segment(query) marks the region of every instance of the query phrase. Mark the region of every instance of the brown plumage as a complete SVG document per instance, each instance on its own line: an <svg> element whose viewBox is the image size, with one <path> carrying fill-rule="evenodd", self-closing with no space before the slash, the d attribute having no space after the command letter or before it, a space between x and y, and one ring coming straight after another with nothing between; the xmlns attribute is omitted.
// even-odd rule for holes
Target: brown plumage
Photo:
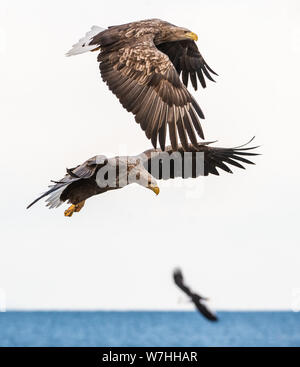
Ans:
<svg viewBox="0 0 300 367"><path fill-rule="evenodd" d="M95 156L82 164L72 169L68 170L64 178L59 181L54 181L54 185L42 195L31 203L28 208L42 198L48 196L47 200L49 208L54 208L59 206L66 201L73 205L64 213L70 217L74 211L79 211L84 204L84 201L90 197L112 190L119 189L131 183L136 183L144 187L152 190L157 195L159 190L156 179L171 179L179 177L184 178L196 178L200 176L206 176L210 174L219 175L218 169L231 173L230 165L232 166L244 169L243 164L254 164L246 158L257 155L251 151L257 147L248 147L243 146L232 148L220 148L211 146L209 142L202 142L197 144L197 146L189 145L187 153L181 145L176 152L171 146L166 147L165 151L158 149L150 149L136 156L128 156L107 158L102 155Z"/></svg>
<svg viewBox="0 0 300 367"><path fill-rule="evenodd" d="M135 115L136 122L140 124L146 135L156 148L158 139L162 150L165 150L166 135L168 130L172 148L176 151L180 140L184 150L188 150L189 142L197 146L197 135L203 139L205 139L199 119L205 118L202 110L187 89L189 77L194 88L197 89L197 77L204 88L206 84L204 76L213 81L210 73L216 74L207 64L201 55L194 41L198 37L188 29L175 26L167 22L157 19L152 19L111 27L100 31L96 28L70 50L69 55L100 49L98 57L102 79L117 97L125 109ZM182 81L179 79L182 72Z"/></svg>

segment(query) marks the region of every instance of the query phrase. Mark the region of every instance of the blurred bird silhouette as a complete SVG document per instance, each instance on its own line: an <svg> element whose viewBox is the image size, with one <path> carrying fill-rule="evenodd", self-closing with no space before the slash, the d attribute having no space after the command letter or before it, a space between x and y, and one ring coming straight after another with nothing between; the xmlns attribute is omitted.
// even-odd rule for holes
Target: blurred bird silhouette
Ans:
<svg viewBox="0 0 300 367"><path fill-rule="evenodd" d="M202 301L206 301L209 299L204 297L203 297L191 291L189 287L187 287L184 283L183 275L180 269L175 269L173 275L174 281L177 286L188 296L190 297L191 302L193 302L199 312L206 318L211 321L216 321L218 320L217 316L210 311Z"/></svg>

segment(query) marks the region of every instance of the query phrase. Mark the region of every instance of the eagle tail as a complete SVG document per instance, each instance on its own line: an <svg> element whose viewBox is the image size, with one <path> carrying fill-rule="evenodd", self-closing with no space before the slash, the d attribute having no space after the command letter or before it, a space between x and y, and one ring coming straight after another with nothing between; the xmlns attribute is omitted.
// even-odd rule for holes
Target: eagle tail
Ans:
<svg viewBox="0 0 300 367"><path fill-rule="evenodd" d="M64 202L60 200L60 197L62 193L68 184L72 183L70 182L64 182L56 184L47 191L40 196L27 206L27 210L28 209L41 199L49 195L50 196L46 199L47 205L50 208L55 208L59 206Z"/></svg>
<svg viewBox="0 0 300 367"><path fill-rule="evenodd" d="M73 45L71 49L66 53L66 56L71 56L80 54L98 49L100 47L97 45L90 45L90 43L94 37L98 35L100 33L106 29L98 26L93 26L90 31L86 33L84 37L80 39L77 43Z"/></svg>

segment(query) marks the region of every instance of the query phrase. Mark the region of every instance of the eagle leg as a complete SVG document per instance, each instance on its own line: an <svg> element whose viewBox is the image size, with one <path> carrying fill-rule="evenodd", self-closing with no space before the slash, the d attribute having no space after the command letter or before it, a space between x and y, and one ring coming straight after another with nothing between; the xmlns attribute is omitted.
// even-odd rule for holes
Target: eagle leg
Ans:
<svg viewBox="0 0 300 367"><path fill-rule="evenodd" d="M74 212L78 212L82 209L85 204L85 200L82 201L77 204L72 204L66 211L65 209L64 215L68 217L71 217L72 216Z"/></svg>

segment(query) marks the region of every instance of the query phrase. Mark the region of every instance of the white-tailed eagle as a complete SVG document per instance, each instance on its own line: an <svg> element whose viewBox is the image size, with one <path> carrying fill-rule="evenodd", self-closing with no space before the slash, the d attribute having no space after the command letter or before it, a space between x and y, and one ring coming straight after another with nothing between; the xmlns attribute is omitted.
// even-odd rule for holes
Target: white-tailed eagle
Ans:
<svg viewBox="0 0 300 367"><path fill-rule="evenodd" d="M66 54L70 56L90 51L100 50L98 58L102 78L109 88L118 98L124 108L135 115L135 118L156 149L158 138L161 149L165 149L166 136L168 128L172 148L177 151L179 139L184 150L189 150L189 142L197 147L197 135L204 140L203 131L199 119L204 119L204 115L198 104L187 89L189 79L196 90L198 78L203 88L207 87L205 78L214 81L210 73L217 75L208 65L200 53L195 42L198 38L196 34L185 28L179 27L158 19L149 19L116 26L112 26L105 29L95 26Z"/></svg>
<svg viewBox="0 0 300 367"><path fill-rule="evenodd" d="M156 180L165 179L184 178L196 178L200 176L206 176L210 174L219 175L218 168L231 174L232 172L229 166L233 166L244 169L243 164L253 164L247 157L258 155L251 150L258 148L241 146L232 148L223 148L211 146L209 142L198 142L197 146L190 144L186 152L181 145L176 152L171 146L167 146L165 151L158 149L150 149L136 156L119 156L110 158L100 155L91 158L75 168L67 169L67 173L63 179L54 182L50 189L31 203L28 208L41 199L45 197L49 208L56 208L66 201L72 204L65 212L65 216L71 216L75 212L79 212L84 205L85 200L92 196L119 189L132 183L136 183L151 190L158 196L159 188Z"/></svg>

